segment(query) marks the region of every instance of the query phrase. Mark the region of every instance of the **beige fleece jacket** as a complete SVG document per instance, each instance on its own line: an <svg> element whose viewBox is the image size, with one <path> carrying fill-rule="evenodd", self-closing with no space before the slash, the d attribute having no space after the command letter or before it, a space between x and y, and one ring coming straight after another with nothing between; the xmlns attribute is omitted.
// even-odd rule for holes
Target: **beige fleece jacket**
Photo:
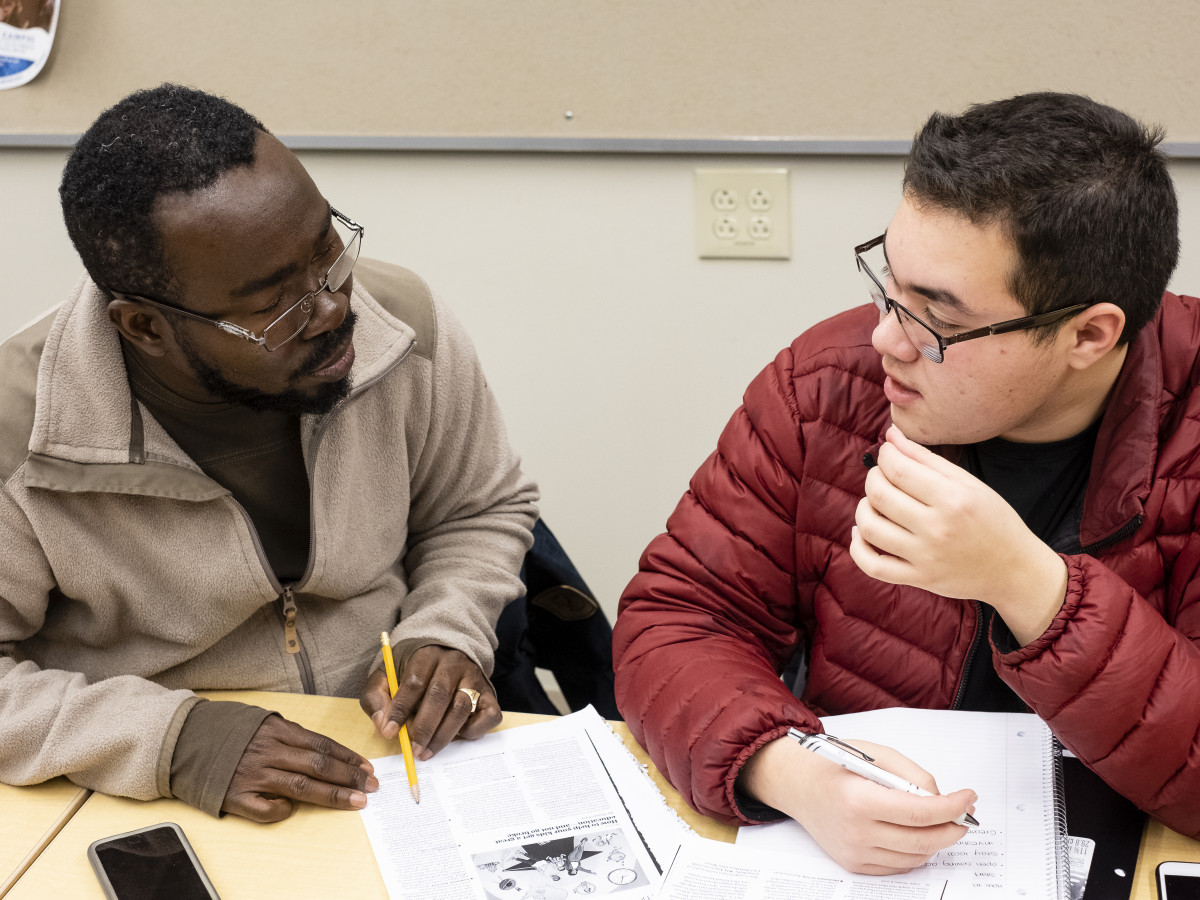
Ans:
<svg viewBox="0 0 1200 900"><path fill-rule="evenodd" d="M536 516L536 487L521 472L471 344L459 324L416 275L399 268L361 259L351 300L358 315L352 395L326 416L303 418L303 446L312 492L312 542L308 573L289 591L274 580L248 516L223 487L208 478L131 395L118 340L98 289L85 276L65 303L0 346L0 714L0 781L26 785L64 774L80 785L140 799L169 795L170 764L177 734L198 689L255 689L357 696L378 652L380 631L390 631L400 660L428 642L458 647L490 674L496 621L503 606L523 591L518 575ZM285 627L286 611L294 603L294 632ZM361 284L365 280L387 304L387 310Z"/></svg>

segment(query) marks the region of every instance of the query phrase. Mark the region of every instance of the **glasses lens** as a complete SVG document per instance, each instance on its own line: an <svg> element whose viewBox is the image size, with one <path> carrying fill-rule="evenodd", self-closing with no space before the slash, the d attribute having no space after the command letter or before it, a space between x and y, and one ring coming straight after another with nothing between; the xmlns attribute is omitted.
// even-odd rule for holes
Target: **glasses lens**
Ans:
<svg viewBox="0 0 1200 900"><path fill-rule="evenodd" d="M941 346L935 334L922 322L914 315L898 304L894 304L902 328L908 340L917 347L922 354L932 361L938 363L942 362L943 356Z"/></svg>
<svg viewBox="0 0 1200 900"><path fill-rule="evenodd" d="M856 260L860 274L871 298L882 316L888 312L888 302L884 292L883 281L887 274L886 259L881 243L856 256Z"/></svg>
<svg viewBox="0 0 1200 900"><path fill-rule="evenodd" d="M870 297L879 311L881 315L886 314L888 307L887 300L884 293L879 284L868 269L864 266L863 262L859 259L859 270Z"/></svg>
<svg viewBox="0 0 1200 900"><path fill-rule="evenodd" d="M343 285L350 274L358 257L361 245L362 232L358 230L349 228L335 218L335 224L344 246L343 251L334 262L326 275L327 290L334 293Z"/></svg>
<svg viewBox="0 0 1200 900"><path fill-rule="evenodd" d="M312 317L315 306L315 298L310 292L263 331L264 347L267 351L272 351L293 338L303 330Z"/></svg>
<svg viewBox="0 0 1200 900"><path fill-rule="evenodd" d="M887 297L883 288L890 273L882 241L857 257L858 266L872 300L879 311L881 318L887 314L890 306L894 309L907 339L926 357L932 361L940 363L944 356L936 334L922 321L899 304Z"/></svg>

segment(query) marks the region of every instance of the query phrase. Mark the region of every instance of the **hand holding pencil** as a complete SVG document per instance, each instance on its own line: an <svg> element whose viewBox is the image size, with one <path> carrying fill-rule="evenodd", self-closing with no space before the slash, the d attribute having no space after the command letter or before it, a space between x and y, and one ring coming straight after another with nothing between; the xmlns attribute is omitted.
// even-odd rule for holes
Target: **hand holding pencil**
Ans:
<svg viewBox="0 0 1200 900"><path fill-rule="evenodd" d="M402 724L409 737L413 760L427 760L455 739L476 739L496 727L503 718L493 688L477 664L463 652L445 646L430 644L418 648L400 660L399 670L386 662L393 648L384 646L385 665L370 675L360 698L360 706L374 722L378 734L386 740L398 738Z"/></svg>
<svg viewBox="0 0 1200 900"><path fill-rule="evenodd" d="M408 782L414 802L420 803L419 788L414 757L406 722L400 726L398 734L404 759ZM381 632L381 638L384 668L388 683L390 697L394 698L398 690L398 684L389 636L386 632Z"/></svg>

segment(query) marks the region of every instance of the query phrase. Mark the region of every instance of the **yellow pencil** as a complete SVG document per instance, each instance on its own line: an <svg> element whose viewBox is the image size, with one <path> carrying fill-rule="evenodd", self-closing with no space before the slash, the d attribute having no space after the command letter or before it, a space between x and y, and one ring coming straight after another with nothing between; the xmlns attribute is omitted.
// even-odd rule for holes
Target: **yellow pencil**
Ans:
<svg viewBox="0 0 1200 900"><path fill-rule="evenodd" d="M419 804L419 787L412 748L406 723L401 725L398 735L405 764L410 791L415 802ZM385 672L388 682L390 696L394 697L398 690L397 676L389 638L387 632L381 632L381 640Z"/></svg>

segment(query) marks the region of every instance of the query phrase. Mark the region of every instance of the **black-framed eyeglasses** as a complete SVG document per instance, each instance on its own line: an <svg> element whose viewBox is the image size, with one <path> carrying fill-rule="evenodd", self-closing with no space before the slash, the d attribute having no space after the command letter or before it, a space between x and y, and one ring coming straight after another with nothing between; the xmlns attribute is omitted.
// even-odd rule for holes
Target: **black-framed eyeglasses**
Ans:
<svg viewBox="0 0 1200 900"><path fill-rule="evenodd" d="M886 271L886 259L883 248L886 233L854 248L856 264L866 283L870 295L882 318L894 310L906 337L927 358L936 363L943 363L945 349L952 344L983 337L1031 329L1056 322L1090 307L1091 303L1082 303L1036 315L1017 318L947 336L943 335L895 300L887 296L882 280L876 274L863 256L874 251L878 253L881 271Z"/></svg>
<svg viewBox="0 0 1200 900"><path fill-rule="evenodd" d="M214 326L227 333L259 345L269 352L294 339L307 325L315 312L317 295L326 291L334 293L344 285L358 258L365 228L330 206L334 227L343 249L321 275L321 281L316 289L307 293L263 329L261 335L229 321L197 313L174 304L137 294L116 292L118 296L170 310Z"/></svg>

